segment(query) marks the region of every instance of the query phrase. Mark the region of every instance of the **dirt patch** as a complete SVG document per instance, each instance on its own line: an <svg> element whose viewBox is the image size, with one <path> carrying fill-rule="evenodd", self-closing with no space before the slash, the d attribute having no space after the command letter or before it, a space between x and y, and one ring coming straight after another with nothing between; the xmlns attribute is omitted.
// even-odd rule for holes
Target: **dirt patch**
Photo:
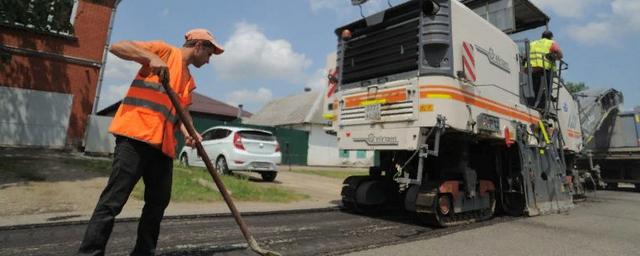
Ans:
<svg viewBox="0 0 640 256"><path fill-rule="evenodd" d="M65 216L70 215L87 217L93 210L99 196L107 182L110 172L111 160L103 158L91 158L72 153L43 151L14 151L0 150L0 206L0 216L6 216L23 217L29 215L44 215ZM279 172L275 184L310 196L305 201L290 203L272 203L246 202L238 203L238 207L243 211L258 211L323 207L337 205L340 198L340 192L342 185L342 180L318 176L288 172L283 170ZM167 214L192 214L228 211L224 202L208 203L182 203L172 202L167 210ZM120 216L138 216L144 203L131 197ZM236 175L246 175L259 186L274 186L272 182L263 182L258 174L241 172ZM59 218L53 217L54 221Z"/></svg>
<svg viewBox="0 0 640 256"><path fill-rule="evenodd" d="M106 183L106 178L95 178L90 180L74 181L46 182L31 182L17 186L13 186L0 190L0 204L5 206L0 209L0 216L15 215L24 215L48 213L54 213L92 210L96 203L99 194Z"/></svg>
<svg viewBox="0 0 640 256"><path fill-rule="evenodd" d="M106 183L111 163L109 159L93 158L87 158L78 154L63 152L41 150L19 149L5 149L0 152L0 205L4 205L0 210L0 216L67 212L76 211L85 211L94 207L99 194Z"/></svg>

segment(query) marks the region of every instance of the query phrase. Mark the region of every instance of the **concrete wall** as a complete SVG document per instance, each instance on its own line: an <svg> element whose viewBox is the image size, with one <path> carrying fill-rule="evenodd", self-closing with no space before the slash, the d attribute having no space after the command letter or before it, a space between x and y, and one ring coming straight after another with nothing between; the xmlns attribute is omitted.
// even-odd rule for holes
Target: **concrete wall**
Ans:
<svg viewBox="0 0 640 256"><path fill-rule="evenodd" d="M366 167L374 165L374 151L356 150L341 150L339 153L342 166L349 166Z"/></svg>
<svg viewBox="0 0 640 256"><path fill-rule="evenodd" d="M87 129L87 135L85 141L85 153L102 154L113 154L115 147L115 137L107 131L113 117L103 116L90 115L89 117Z"/></svg>
<svg viewBox="0 0 640 256"><path fill-rule="evenodd" d="M308 165L315 165L338 166L342 165L342 160L339 156L339 151L337 147L337 136L326 134L321 125L315 125L310 128L309 143L309 148L307 161Z"/></svg>
<svg viewBox="0 0 640 256"><path fill-rule="evenodd" d="M308 165L331 166L372 166L374 162L374 151L339 151L337 144L337 137L326 133L322 125L309 125L310 134L309 139Z"/></svg>
<svg viewBox="0 0 640 256"><path fill-rule="evenodd" d="M69 124L71 107L73 99L73 95L68 94L3 87L0 86L0 145L21 146L32 146L52 148L64 148Z"/></svg>

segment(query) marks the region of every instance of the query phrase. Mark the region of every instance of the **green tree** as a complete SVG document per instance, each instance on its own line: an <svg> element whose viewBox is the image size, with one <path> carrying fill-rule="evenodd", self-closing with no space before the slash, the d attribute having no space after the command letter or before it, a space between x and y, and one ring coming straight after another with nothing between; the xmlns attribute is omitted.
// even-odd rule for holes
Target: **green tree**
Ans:
<svg viewBox="0 0 640 256"><path fill-rule="evenodd" d="M582 82L567 82L566 81L565 86L570 93L575 93L589 89L589 87L584 84L586 83Z"/></svg>

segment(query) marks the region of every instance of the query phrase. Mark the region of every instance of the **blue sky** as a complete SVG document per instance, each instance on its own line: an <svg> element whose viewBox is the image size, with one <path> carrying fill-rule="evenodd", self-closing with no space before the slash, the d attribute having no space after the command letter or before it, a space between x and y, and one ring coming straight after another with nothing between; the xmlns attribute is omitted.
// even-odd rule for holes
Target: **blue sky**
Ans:
<svg viewBox="0 0 640 256"><path fill-rule="evenodd" d="M222 55L213 57L210 64L197 69L191 68L197 84L197 92L233 105L243 104L247 110L255 112L270 100L302 92L305 86L318 90L324 86L326 56L335 50L336 40L333 30L360 17L359 8L351 6L349 0L237 0L233 1L205 0L172 1L164 0L123 0L118 8L111 41L130 40L162 40L175 45L182 45L185 31L199 27L210 29L227 51ZM551 17L550 27L564 52L570 68L565 74L565 81L584 82L592 88L616 88L625 94L625 110L640 105L640 98L635 91L640 84L635 77L640 71L637 64L640 59L640 4L640 0L532 0ZM123 97L139 65L121 60L109 54L107 62L99 109L110 105ZM379 11L387 6L387 0L373 0L363 6L365 14ZM536 39L543 30L539 29L514 37ZM405 1L389 0L394 5Z"/></svg>

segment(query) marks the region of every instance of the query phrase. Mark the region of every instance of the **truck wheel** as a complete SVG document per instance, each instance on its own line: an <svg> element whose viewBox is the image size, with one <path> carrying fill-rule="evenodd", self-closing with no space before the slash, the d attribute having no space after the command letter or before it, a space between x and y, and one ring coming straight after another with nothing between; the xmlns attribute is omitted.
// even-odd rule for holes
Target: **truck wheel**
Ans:
<svg viewBox="0 0 640 256"><path fill-rule="evenodd" d="M636 192L640 192L640 183L633 184L635 185Z"/></svg>
<svg viewBox="0 0 640 256"><path fill-rule="evenodd" d="M606 189L609 190L614 190L618 189L618 183L614 182L610 182L612 183L606 183Z"/></svg>
<svg viewBox="0 0 640 256"><path fill-rule="evenodd" d="M261 175L263 180L266 181L270 182L274 181L277 175L277 172L273 171L267 171L263 172L260 172Z"/></svg>

